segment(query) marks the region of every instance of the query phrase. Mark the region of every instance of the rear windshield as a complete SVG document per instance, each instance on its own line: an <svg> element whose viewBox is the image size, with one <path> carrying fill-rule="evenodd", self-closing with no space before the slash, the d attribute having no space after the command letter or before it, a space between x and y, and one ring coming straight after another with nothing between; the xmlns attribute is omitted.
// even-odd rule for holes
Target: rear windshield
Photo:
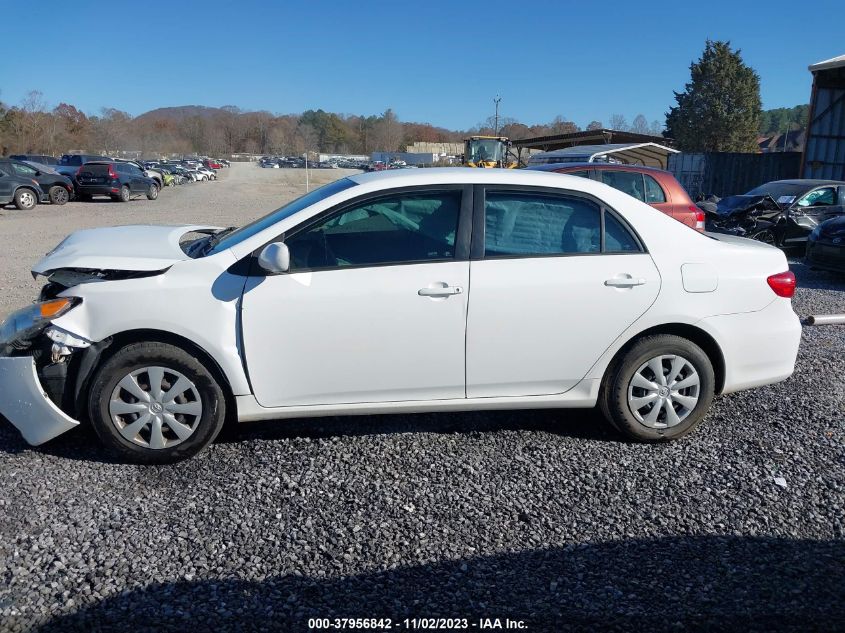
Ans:
<svg viewBox="0 0 845 633"><path fill-rule="evenodd" d="M84 174L103 175L108 174L110 164L102 163L86 163L83 168L82 173Z"/></svg>

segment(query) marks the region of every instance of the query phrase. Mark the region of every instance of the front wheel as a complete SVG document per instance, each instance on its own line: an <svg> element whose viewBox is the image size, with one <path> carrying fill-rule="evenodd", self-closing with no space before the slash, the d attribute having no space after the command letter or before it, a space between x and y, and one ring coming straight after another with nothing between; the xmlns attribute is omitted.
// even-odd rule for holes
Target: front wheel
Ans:
<svg viewBox="0 0 845 633"><path fill-rule="evenodd" d="M764 243L769 245L776 246L776 239L774 234L772 230L768 229L765 229L760 231L749 236L750 238Z"/></svg>
<svg viewBox="0 0 845 633"><path fill-rule="evenodd" d="M50 188L49 193L49 197L52 204L59 205L64 205L69 201L70 195L67 189L61 186L57 185Z"/></svg>
<svg viewBox="0 0 845 633"><path fill-rule="evenodd" d="M15 207L19 210L30 210L34 208L38 201L35 193L29 189L19 189L14 196L14 201Z"/></svg>
<svg viewBox="0 0 845 633"><path fill-rule="evenodd" d="M195 358L179 347L159 342L143 342L128 345L118 351L101 366L94 376L89 393L89 414L94 431L109 451L124 460L149 464L173 463L193 456L212 442L222 428L225 417L225 399L222 389L208 369Z"/></svg>
<svg viewBox="0 0 845 633"><path fill-rule="evenodd" d="M676 439L692 431L706 414L713 400L715 389L715 378L711 360L697 344L678 336L661 334L646 337L637 342L609 368L599 400L601 410L609 422L627 437L640 441L654 441Z"/></svg>
<svg viewBox="0 0 845 633"><path fill-rule="evenodd" d="M158 197L159 189L154 183L149 186L146 196L147 195L148 200L154 200Z"/></svg>

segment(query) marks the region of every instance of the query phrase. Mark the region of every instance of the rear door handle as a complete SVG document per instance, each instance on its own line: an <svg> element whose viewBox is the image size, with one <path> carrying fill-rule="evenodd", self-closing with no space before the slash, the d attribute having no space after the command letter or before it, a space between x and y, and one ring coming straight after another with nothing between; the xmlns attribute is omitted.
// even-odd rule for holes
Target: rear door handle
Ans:
<svg viewBox="0 0 845 633"><path fill-rule="evenodd" d="M444 285L424 288L418 290L418 295L426 297L445 297L453 295L461 294L463 291L462 287L456 286L453 287L443 284Z"/></svg>
<svg viewBox="0 0 845 633"><path fill-rule="evenodd" d="M606 280L604 283L605 286L620 288L628 288L645 284L646 280L643 278L633 278L629 276L624 277L618 277Z"/></svg>

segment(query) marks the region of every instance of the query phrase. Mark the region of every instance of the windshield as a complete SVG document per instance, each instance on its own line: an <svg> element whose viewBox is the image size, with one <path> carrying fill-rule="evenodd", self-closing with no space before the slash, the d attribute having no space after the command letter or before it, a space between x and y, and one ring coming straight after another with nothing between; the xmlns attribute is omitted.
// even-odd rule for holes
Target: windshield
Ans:
<svg viewBox="0 0 845 633"><path fill-rule="evenodd" d="M228 249L286 218L329 197L355 186L357 184L348 178L343 178L325 185L306 194L273 212L228 234L216 244L209 254Z"/></svg>
<svg viewBox="0 0 845 633"><path fill-rule="evenodd" d="M775 182L764 184L750 191L746 195L752 196L755 195L769 195L780 204L790 204L799 196L803 194L810 188L806 184L792 183L782 183Z"/></svg>
<svg viewBox="0 0 845 633"><path fill-rule="evenodd" d="M497 162L503 159L502 143L496 139L478 139L469 141L469 155L468 162L493 161Z"/></svg>

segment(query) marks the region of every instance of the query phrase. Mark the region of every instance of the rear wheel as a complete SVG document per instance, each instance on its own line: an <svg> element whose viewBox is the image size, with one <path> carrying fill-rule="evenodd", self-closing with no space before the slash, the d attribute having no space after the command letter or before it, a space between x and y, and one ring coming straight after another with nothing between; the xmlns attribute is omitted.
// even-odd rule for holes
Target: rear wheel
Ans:
<svg viewBox="0 0 845 633"><path fill-rule="evenodd" d="M773 246L777 245L776 244L776 239L774 234L772 230L768 229L765 229L750 236L751 238Z"/></svg>
<svg viewBox="0 0 845 633"><path fill-rule="evenodd" d="M19 189L14 196L14 204L18 210L30 210L35 207L38 201L35 193L29 189Z"/></svg>
<svg viewBox="0 0 845 633"><path fill-rule="evenodd" d="M50 188L49 193L49 197L52 204L58 205L62 205L66 204L69 200L70 196L68 190L60 185L57 185Z"/></svg>
<svg viewBox="0 0 845 633"><path fill-rule="evenodd" d="M89 414L94 430L107 449L122 459L139 463L172 463L195 455L213 441L223 426L225 415L225 399L222 389L208 369L195 358L179 347L159 342L142 342L128 345L117 352L100 367L93 378L89 395Z"/></svg>
<svg viewBox="0 0 845 633"><path fill-rule="evenodd" d="M118 200L121 202L129 202L131 197L131 192L128 186L125 185L121 187Z"/></svg>
<svg viewBox="0 0 845 633"><path fill-rule="evenodd" d="M704 351L691 341L678 336L663 334L645 337L639 341L610 368L606 376L599 402L603 414L620 432L632 439L643 441L669 440L681 437L694 429L707 412L714 396L715 378L712 364Z"/></svg>

